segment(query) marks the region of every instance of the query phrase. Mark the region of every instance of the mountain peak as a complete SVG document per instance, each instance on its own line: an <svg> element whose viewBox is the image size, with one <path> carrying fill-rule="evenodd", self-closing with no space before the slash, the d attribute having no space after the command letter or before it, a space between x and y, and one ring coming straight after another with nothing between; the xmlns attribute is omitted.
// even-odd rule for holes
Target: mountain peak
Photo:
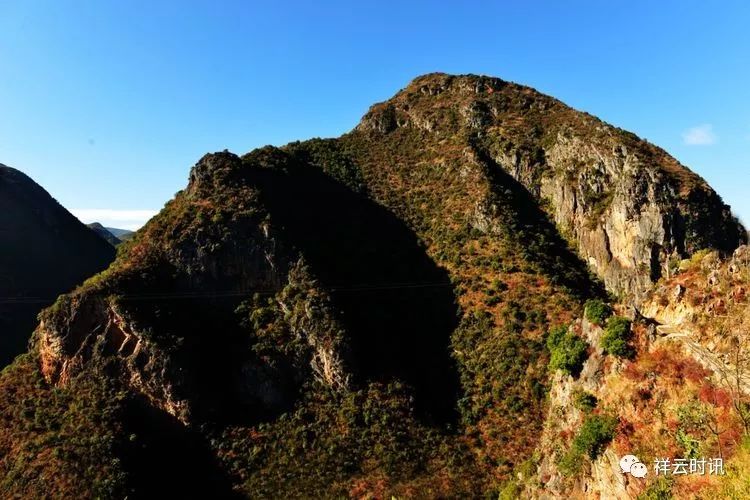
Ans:
<svg viewBox="0 0 750 500"><path fill-rule="evenodd" d="M106 241L113 246L118 246L122 241L118 238L108 229L98 222L86 224L90 229Z"/></svg>
<svg viewBox="0 0 750 500"><path fill-rule="evenodd" d="M416 149L429 144L429 155L447 158L457 153L479 159L485 168L507 172L538 198L550 201L550 216L577 240L574 244L613 291L633 293L640 299L651 282L662 274L667 253L689 254L699 248L712 247L728 252L747 239L744 230L732 216L728 208L704 180L661 149L628 132L608 124L587 113L578 111L553 98L528 87L486 76L433 73L416 78L390 99L372 106L353 132L373 142L386 141L401 145L401 158L413 153L404 149L406 139L422 142ZM642 212L644 205L650 203L654 213L648 216ZM633 228L646 217L654 217L651 222L641 222L641 229ZM633 269L651 270L632 273Z"/></svg>
<svg viewBox="0 0 750 500"><path fill-rule="evenodd" d="M372 106L359 124L358 130L370 130L386 133L401 127L409 126L430 132L454 134L462 130L481 131L487 128L500 125L521 135L528 134L527 126L549 128L557 120L575 127L588 126L592 128L604 124L589 115L572 110L560 102L529 87L505 81L499 78L482 75L451 75L443 73L431 73L416 78L390 99Z"/></svg>
<svg viewBox="0 0 750 500"><path fill-rule="evenodd" d="M471 74L451 74L440 72L434 72L418 76L412 79L404 90L411 91L418 91L422 93L430 93L431 89L435 95L437 90L445 91L451 89L456 89L466 92L473 92L478 94L495 91L510 83L499 78L487 75Z"/></svg>

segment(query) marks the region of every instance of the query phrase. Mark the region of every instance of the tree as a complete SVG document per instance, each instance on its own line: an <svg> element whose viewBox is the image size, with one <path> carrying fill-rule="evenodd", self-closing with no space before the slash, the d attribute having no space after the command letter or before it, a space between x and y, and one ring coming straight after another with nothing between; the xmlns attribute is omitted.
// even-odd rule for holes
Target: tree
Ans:
<svg viewBox="0 0 750 500"><path fill-rule="evenodd" d="M547 339L547 345L550 352L550 357L549 368L552 370L561 370L574 376L578 376L582 370L583 364L588 356L588 346L587 342L573 332L568 332L566 326L553 328L550 332Z"/></svg>
<svg viewBox="0 0 750 500"><path fill-rule="evenodd" d="M720 376L724 385L729 391L733 407L737 415L742 422L745 434L750 434L750 407L747 396L747 380L750 375L750 351L750 337L746 334L736 334L731 336L730 341L730 345L729 366L725 369L720 371Z"/></svg>
<svg viewBox="0 0 750 500"><path fill-rule="evenodd" d="M626 358L632 358L635 353L634 348L629 344L632 338L631 323L627 318L616 316L612 316L607 321L606 327L600 342L602 349L609 354L619 357Z"/></svg>

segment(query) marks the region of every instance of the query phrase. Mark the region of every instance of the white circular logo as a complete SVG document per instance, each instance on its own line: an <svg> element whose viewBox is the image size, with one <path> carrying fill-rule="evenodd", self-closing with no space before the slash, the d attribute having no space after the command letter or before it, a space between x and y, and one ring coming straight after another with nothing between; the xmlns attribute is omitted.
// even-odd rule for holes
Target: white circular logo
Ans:
<svg viewBox="0 0 750 500"><path fill-rule="evenodd" d="M636 456L632 455L624 455L620 460L619 464L623 473L631 473L632 465L640 462Z"/></svg>
<svg viewBox="0 0 750 500"><path fill-rule="evenodd" d="M639 462L637 462L631 465L630 472L632 476L638 478L642 478L646 477L648 470L646 465Z"/></svg>

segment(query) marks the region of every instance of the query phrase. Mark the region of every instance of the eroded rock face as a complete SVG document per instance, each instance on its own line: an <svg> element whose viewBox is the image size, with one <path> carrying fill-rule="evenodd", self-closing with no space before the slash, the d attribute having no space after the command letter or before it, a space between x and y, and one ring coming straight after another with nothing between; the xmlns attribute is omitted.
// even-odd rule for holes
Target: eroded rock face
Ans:
<svg viewBox="0 0 750 500"><path fill-rule="evenodd" d="M113 302L98 297L80 302L74 299L66 299L57 304L57 313L41 321L35 334L40 356L42 373L50 382L63 386L91 362L108 362L116 365L126 385L143 395L157 407L184 421L188 421L190 416L190 402L181 393L180 387L184 380L166 352L135 329Z"/></svg>
<svg viewBox="0 0 750 500"><path fill-rule="evenodd" d="M612 292L631 296L636 303L642 301L651 285L663 275L670 259L686 257L702 247L713 247L723 251L730 251L743 241L744 232L719 197L703 183L691 184L687 193L679 193L680 186L664 172L663 166L644 158L622 146L602 152L578 139L570 140L560 138L559 142L545 153L552 175L542 178L540 195L551 201L551 210L558 225L576 241L580 252ZM565 178L573 173L562 166L578 162L586 166L576 173L575 183Z"/></svg>
<svg viewBox="0 0 750 500"><path fill-rule="evenodd" d="M579 480L571 492L571 482L561 473L558 465L566 449L566 444L560 442L560 436L571 431L585 414L574 403L575 392L582 390L597 396L605 374L605 353L599 345L603 330L583 318L570 327L572 331L578 330L591 347L590 354L584 364L579 377L575 380L571 375L558 371L551 377L547 418L537 449L541 459L535 471L536 477L525 492L528 498L569 498L578 495L582 498L627 498L625 491L625 480L620 472L616 457L612 463L614 455L610 450L592 464L591 474ZM541 484L545 485L542 492L537 486ZM617 469L610 469L611 462Z"/></svg>

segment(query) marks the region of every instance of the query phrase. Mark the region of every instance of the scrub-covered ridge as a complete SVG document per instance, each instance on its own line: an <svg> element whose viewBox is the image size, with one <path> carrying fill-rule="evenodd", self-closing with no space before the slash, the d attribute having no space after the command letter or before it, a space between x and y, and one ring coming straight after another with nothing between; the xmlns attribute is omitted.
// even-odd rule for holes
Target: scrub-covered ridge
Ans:
<svg viewBox="0 0 750 500"><path fill-rule="evenodd" d="M575 383L599 392L610 369L635 363L650 350L641 314L656 282L672 276L674 263L709 248L720 258L745 241L745 231L708 184L656 147L531 89L494 78L432 74L417 78L390 100L373 106L354 130L337 139L317 139L255 150L241 157L225 151L204 156L191 170L188 186L132 238L119 246L116 262L43 312L29 351L0 375L0 491L9 495L147 496L169 494L257 497L473 497L491 494L538 496L545 481L554 495L582 494L600 455L618 444L622 420L616 404L600 392L590 413L561 413L572 428L591 426L604 433L593 448L580 444L580 469L571 469L576 449L552 427L554 405L570 403Z"/></svg>

